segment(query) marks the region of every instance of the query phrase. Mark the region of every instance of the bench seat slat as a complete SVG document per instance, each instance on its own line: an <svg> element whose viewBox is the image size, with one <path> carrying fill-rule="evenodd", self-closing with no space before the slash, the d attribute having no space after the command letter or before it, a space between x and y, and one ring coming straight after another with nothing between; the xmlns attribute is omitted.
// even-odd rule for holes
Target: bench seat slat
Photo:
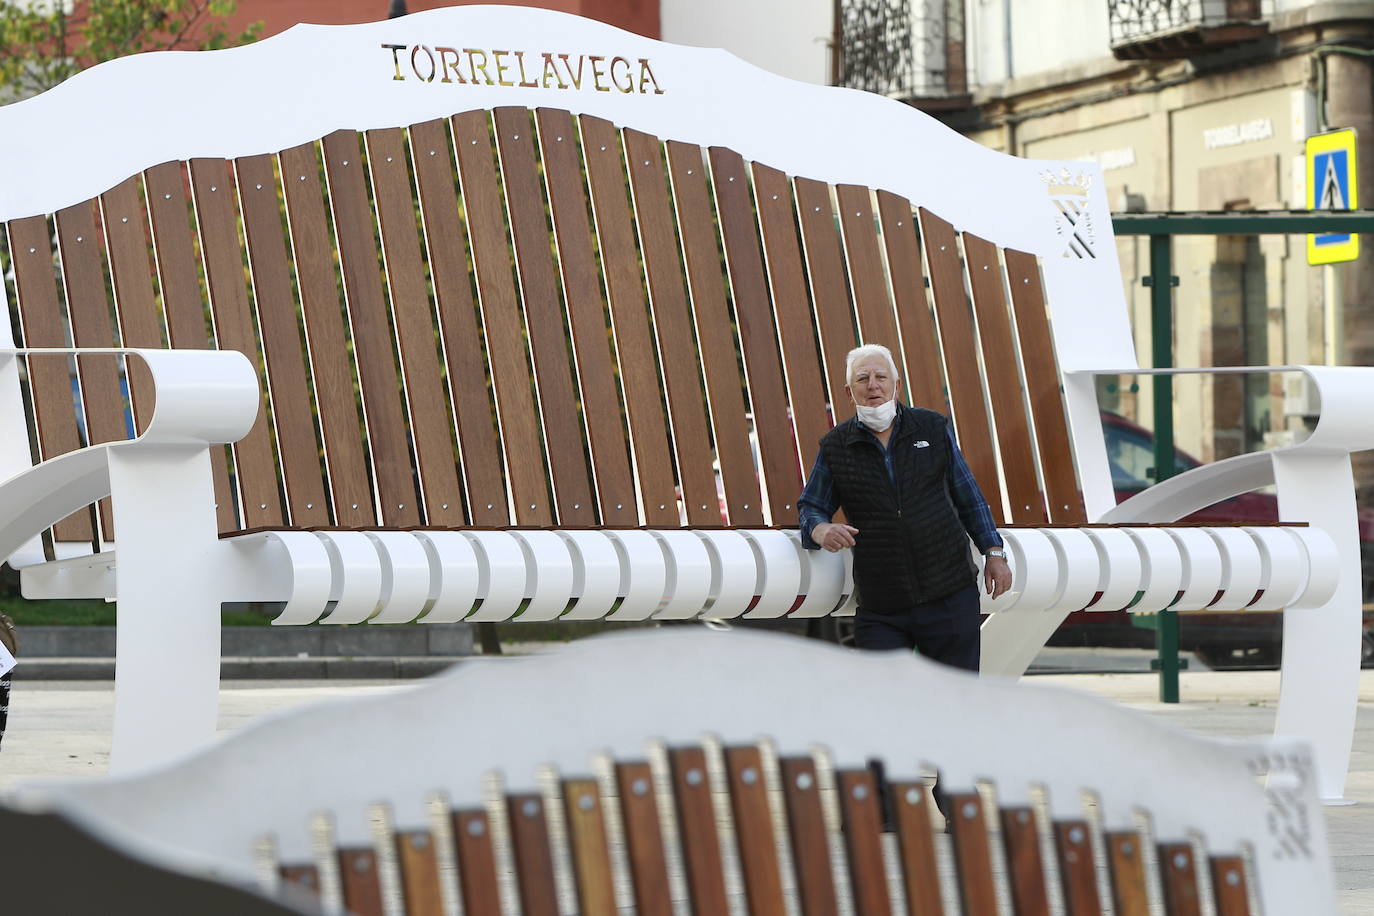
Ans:
<svg viewBox="0 0 1374 916"><path fill-rule="evenodd" d="M929 793L922 781L892 783L890 789L906 905L911 916L940 916L944 911L930 812Z"/></svg>
<svg viewBox="0 0 1374 916"><path fill-rule="evenodd" d="M1163 894L1164 909L1167 916L1203 916L1202 898L1193 846L1185 842L1165 842L1157 844L1157 854Z"/></svg>
<svg viewBox="0 0 1374 916"><path fill-rule="evenodd" d="M679 245L670 209L660 140L632 129L624 131L624 138L639 235L643 253L659 354L666 385L675 454L687 522L691 525L718 525L721 520L714 476L705 405L706 399L698 368L700 364L679 258Z"/></svg>
<svg viewBox="0 0 1374 916"><path fill-rule="evenodd" d="M287 506L292 527L329 524L329 515L325 497L302 345L283 233L276 174L271 156L241 157L235 164L254 291L270 388L278 447L286 488Z"/></svg>
<svg viewBox="0 0 1374 916"><path fill-rule="evenodd" d="M334 524L342 526L370 526L378 524L367 471L364 441L359 431L362 427L355 399L356 375L350 361L329 226L320 179L320 159L316 144L306 144L284 150L279 154L295 268L307 338L313 387L324 446Z"/></svg>
<svg viewBox="0 0 1374 916"><path fill-rule="evenodd" d="M833 423L838 424L853 416L853 405L845 391L846 354L858 342L851 312L829 186L823 182L798 176L794 182L807 269L825 366L825 380L828 385Z"/></svg>
<svg viewBox="0 0 1374 916"><path fill-rule="evenodd" d="M925 289L925 281L913 207L905 198L880 189L877 194L885 250L902 339L902 352L906 365L905 374L909 403L945 413L948 409L942 357L934 318Z"/></svg>
<svg viewBox="0 0 1374 916"><path fill-rule="evenodd" d="M1101 904L1096 879L1090 829L1086 820L1066 820L1055 822L1052 829L1065 909L1068 916L1095 916L1101 912Z"/></svg>
<svg viewBox="0 0 1374 916"><path fill-rule="evenodd" d="M441 916L445 913L440 883L439 864L435 841L428 829L399 832L395 838L401 882L401 892L406 916Z"/></svg>
<svg viewBox="0 0 1374 916"><path fill-rule="evenodd" d="M1218 916L1249 916L1250 912L1248 883L1246 878L1244 858L1238 856L1212 856L1209 861L1210 873L1216 909Z"/></svg>
<svg viewBox="0 0 1374 916"><path fill-rule="evenodd" d="M452 813L450 818L463 912L466 916L498 916L502 912L495 858L488 815L485 810L460 810Z"/></svg>
<svg viewBox="0 0 1374 916"><path fill-rule="evenodd" d="M1007 867L1013 910L1019 916L1049 916L1050 912L1038 831L1034 811L1028 806L1009 806L1000 808L999 818L1007 863Z"/></svg>
<svg viewBox="0 0 1374 916"><path fill-rule="evenodd" d="M136 174L107 191L100 199L110 269L119 321L121 346L159 348L167 346L152 283L147 215L141 196L142 179ZM151 375L139 359L126 361L136 432L141 434L152 415L154 394Z"/></svg>
<svg viewBox="0 0 1374 916"><path fill-rule="evenodd" d="M103 275L104 267L99 236L104 233L96 224L94 204L86 202L58 211L55 216L64 287L73 342L76 347L109 347L117 343L111 319L110 304ZM109 355L86 355L76 358L88 445L127 439L119 382L120 358ZM109 499L101 499L98 503L102 540L113 541L114 535Z"/></svg>
<svg viewBox="0 0 1374 916"><path fill-rule="evenodd" d="M516 873L516 884L519 895L518 911L529 916L557 916L559 911L554 880L548 828L542 796L533 793L506 795L506 809L510 827L511 847Z"/></svg>
<svg viewBox="0 0 1374 916"><path fill-rule="evenodd" d="M633 219L627 196L627 175L621 152L621 137L616 127L603 119L585 116L580 119L586 168L590 183L603 272L609 298L621 384L624 394L645 525L675 527L679 523L670 453L669 431L660 398L663 387L655 362L655 346L649 319Z"/></svg>
<svg viewBox="0 0 1374 916"><path fill-rule="evenodd" d="M365 135L390 297L390 314L399 346L410 432L418 464L424 519L430 525L454 525L463 522L462 503L452 431L453 424L443 389L433 314L421 253L405 143L400 129L369 130Z"/></svg>
<svg viewBox="0 0 1374 916"><path fill-rule="evenodd" d="M562 109L539 109L537 114L544 171L557 244L565 302L579 376L581 396L595 478L600 522L609 525L632 525L638 522L634 480L631 471L626 430L622 422L622 407L606 325L605 307L588 214L589 199L579 158L577 128L570 114Z"/></svg>
<svg viewBox="0 0 1374 916"><path fill-rule="evenodd" d="M597 780L593 779L570 779L562 782L562 792L580 913L591 914L616 912L616 905L604 817Z"/></svg>
<svg viewBox="0 0 1374 916"><path fill-rule="evenodd" d="M1006 248L1004 256L1023 362L1028 395L1046 488L1050 519L1055 523L1080 524L1087 521L1082 497L1071 461L1066 459L1072 451L1039 266L1036 257L1027 253Z"/></svg>
<svg viewBox="0 0 1374 916"><path fill-rule="evenodd" d="M526 108L499 108L494 111L495 131L519 277L521 297L538 386L541 415L559 521L563 524L592 524L595 518L589 468L581 443L584 438L573 380L550 246L550 232L545 213L545 196L535 157L530 114Z"/></svg>
<svg viewBox="0 0 1374 916"><path fill-rule="evenodd" d="M777 854L777 846L770 813L760 750L755 746L726 747L724 755L736 844L745 890L748 912L754 916L782 916L786 911Z"/></svg>
<svg viewBox="0 0 1374 916"><path fill-rule="evenodd" d="M959 446L986 499L996 523L1004 523L1003 500L984 396L983 384L975 355L976 349L972 312L966 294L956 235L949 223L922 208L919 212L923 243L939 325Z"/></svg>
<svg viewBox="0 0 1374 916"><path fill-rule="evenodd" d="M68 345L57 292L50 232L47 220L40 216L9 221L7 228L15 279L24 345L31 347L63 347ZM40 453L43 460L73 451L81 446L71 392L67 358L62 356L33 355L27 361ZM54 526L55 540L91 542L94 533L91 517L87 511L74 513Z"/></svg>
<svg viewBox="0 0 1374 916"><path fill-rule="evenodd" d="M978 324L978 335L997 432L998 448L1004 458L1002 465L1009 502L1007 522L1042 524L1049 522L1037 476L1029 424L1023 404L1021 379L1003 281L1003 273L996 246L966 232L963 237L969 281Z"/></svg>
<svg viewBox="0 0 1374 916"><path fill-rule="evenodd" d="M189 163L206 279L218 349L240 351L253 363L261 378L262 362L246 292L233 185L226 160L197 158ZM262 398L264 405L248 435L233 445L236 485L240 498L243 524L279 526L284 520L264 390Z"/></svg>
<svg viewBox="0 0 1374 916"><path fill-rule="evenodd" d="M777 340L773 310L766 287L756 219L745 165L738 153L715 146L709 150L714 188L728 265L730 284L743 354L764 485L769 499L770 524L795 525L799 516L795 504L802 483L793 425L787 413L787 396L783 383L784 375Z"/></svg>
<svg viewBox="0 0 1374 916"><path fill-rule="evenodd" d="M761 491L751 449L743 383L738 367L737 350L726 301L726 280L722 272L719 244L708 194L703 151L697 146L670 140L667 147L678 220L711 413L712 426L730 525L763 525Z"/></svg>
<svg viewBox="0 0 1374 916"><path fill-rule="evenodd" d="M850 880L856 912L867 914L892 913L885 871L881 837L882 815L878 786L872 769L837 771L836 778Z"/></svg>
<svg viewBox="0 0 1374 916"><path fill-rule="evenodd" d="M380 869L377 853L372 848L345 848L337 851L337 857L344 907L353 916L386 916L380 880Z"/></svg>
<svg viewBox="0 0 1374 916"><path fill-rule="evenodd" d="M787 388L803 470L809 473L814 461L820 439L830 427L823 365L819 363L812 310L804 275L791 184L784 172L753 162L752 169L758 213L764 245L770 290L783 352Z"/></svg>
<svg viewBox="0 0 1374 916"><path fill-rule="evenodd" d="M712 789L704 751L699 747L670 748L668 755L676 817L682 851L684 875L692 914L696 916L710 916L730 911L726 896L719 837L713 808Z"/></svg>
<svg viewBox="0 0 1374 916"><path fill-rule="evenodd" d="M1110 831L1104 835L1114 911L1118 916L1146 916L1150 912L1148 895L1146 887L1146 873L1140 835L1133 831Z"/></svg>
<svg viewBox="0 0 1374 916"><path fill-rule="evenodd" d="M187 179L181 162L167 162L147 169L144 174L158 275L170 345L179 349L206 349L214 346L207 328L203 301L185 190ZM229 482L227 446L220 446L210 449L216 505L217 523L221 533L248 526L239 524L234 497Z"/></svg>
<svg viewBox="0 0 1374 916"><path fill-rule="evenodd" d="M949 828L953 838L954 857L958 874L959 894L965 916L994 916L998 912L987 828L982 799L977 791L963 793L952 793L947 797L945 810L950 822Z"/></svg>
<svg viewBox="0 0 1374 916"><path fill-rule="evenodd" d="M348 321L360 380L373 478L376 482L380 519L387 525L418 525L420 518L394 348L394 333L388 318L380 276L377 237L365 180L358 133L341 129L323 139L324 160L347 307Z"/></svg>
<svg viewBox="0 0 1374 916"><path fill-rule="evenodd" d="M494 423L493 405L487 392L490 378L482 351L482 337L468 269L468 248L456 190L452 143L447 120L433 120L411 126L410 133L428 263L438 311L450 396L461 453L461 469L468 501L463 521L483 525L504 525L510 521L505 498L494 497L504 491L501 451Z"/></svg>
<svg viewBox="0 0 1374 916"><path fill-rule="evenodd" d="M642 761L616 764L615 775L624 829L626 851L632 882L636 912L645 916L669 916L673 911L660 817L651 767Z"/></svg>
<svg viewBox="0 0 1374 916"><path fill-rule="evenodd" d="M788 757L779 761L797 894L802 913L824 916L838 912L833 871L815 763L810 757Z"/></svg>

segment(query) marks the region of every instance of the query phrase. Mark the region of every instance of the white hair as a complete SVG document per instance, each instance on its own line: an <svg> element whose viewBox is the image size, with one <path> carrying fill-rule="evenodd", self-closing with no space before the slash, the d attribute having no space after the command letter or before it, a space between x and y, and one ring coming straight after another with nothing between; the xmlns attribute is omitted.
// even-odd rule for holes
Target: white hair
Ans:
<svg viewBox="0 0 1374 916"><path fill-rule="evenodd" d="M850 350L846 359L846 384L852 383L854 364L862 359L877 356L883 358L888 365L891 377L894 383L899 379L899 373L891 351L885 346L878 344L865 344Z"/></svg>

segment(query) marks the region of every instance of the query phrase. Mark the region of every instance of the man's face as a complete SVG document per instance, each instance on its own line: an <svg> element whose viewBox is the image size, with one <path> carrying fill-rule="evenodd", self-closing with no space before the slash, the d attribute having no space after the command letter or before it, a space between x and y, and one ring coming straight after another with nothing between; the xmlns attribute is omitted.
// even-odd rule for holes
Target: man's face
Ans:
<svg viewBox="0 0 1374 916"><path fill-rule="evenodd" d="M856 405L871 407L876 407L892 399L894 395L896 380L891 373L886 360L879 356L867 356L856 361L846 390Z"/></svg>

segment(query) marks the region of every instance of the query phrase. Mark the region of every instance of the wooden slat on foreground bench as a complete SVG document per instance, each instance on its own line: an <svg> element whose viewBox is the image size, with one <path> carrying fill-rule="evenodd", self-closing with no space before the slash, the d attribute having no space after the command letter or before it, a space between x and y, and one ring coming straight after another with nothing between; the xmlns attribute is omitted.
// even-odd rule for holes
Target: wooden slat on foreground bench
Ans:
<svg viewBox="0 0 1374 916"><path fill-rule="evenodd" d="M503 901L527 914L633 912L720 914L736 899L751 914L784 913L791 901L804 913L885 912L996 914L1008 899L1019 913L1103 913L1102 885L1116 914L1193 913L1210 897L1219 915L1335 912L1334 891L1309 751L1296 743L1208 739L1174 730L1098 699L1064 690L982 681L911 657L860 655L791 637L698 631L596 638L539 659L468 663L414 690L301 708L249 727L223 744L164 770L120 779L20 790L27 808L54 808L115 844L152 862L248 884L264 874L322 894L360 916L381 916L386 895L398 896L408 914L439 914L454 895L469 916L499 913ZM869 759L885 760L892 834L883 834L884 811ZM940 769L950 823L936 810L928 786L932 769ZM327 845L312 840L312 817L329 819ZM794 699L818 681L827 688L804 707ZM381 833L371 810L377 802L387 808ZM270 865L261 858L261 839L273 846Z"/></svg>

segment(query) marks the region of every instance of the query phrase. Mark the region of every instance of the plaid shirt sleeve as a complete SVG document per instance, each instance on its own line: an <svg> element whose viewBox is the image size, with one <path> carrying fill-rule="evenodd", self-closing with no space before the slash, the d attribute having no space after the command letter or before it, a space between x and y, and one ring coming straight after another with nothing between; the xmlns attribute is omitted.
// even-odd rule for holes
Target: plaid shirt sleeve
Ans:
<svg viewBox="0 0 1374 916"><path fill-rule="evenodd" d="M1003 541L998 533L988 505L957 444L952 424L946 424L951 457L951 494L956 508L967 532L981 553L989 549L1003 546Z"/></svg>
<svg viewBox="0 0 1374 916"><path fill-rule="evenodd" d="M829 522L838 507L835 499L832 474L822 454L818 452L815 462L798 503L800 537L803 547L812 550L819 549L820 545L811 538L811 533L818 524Z"/></svg>

